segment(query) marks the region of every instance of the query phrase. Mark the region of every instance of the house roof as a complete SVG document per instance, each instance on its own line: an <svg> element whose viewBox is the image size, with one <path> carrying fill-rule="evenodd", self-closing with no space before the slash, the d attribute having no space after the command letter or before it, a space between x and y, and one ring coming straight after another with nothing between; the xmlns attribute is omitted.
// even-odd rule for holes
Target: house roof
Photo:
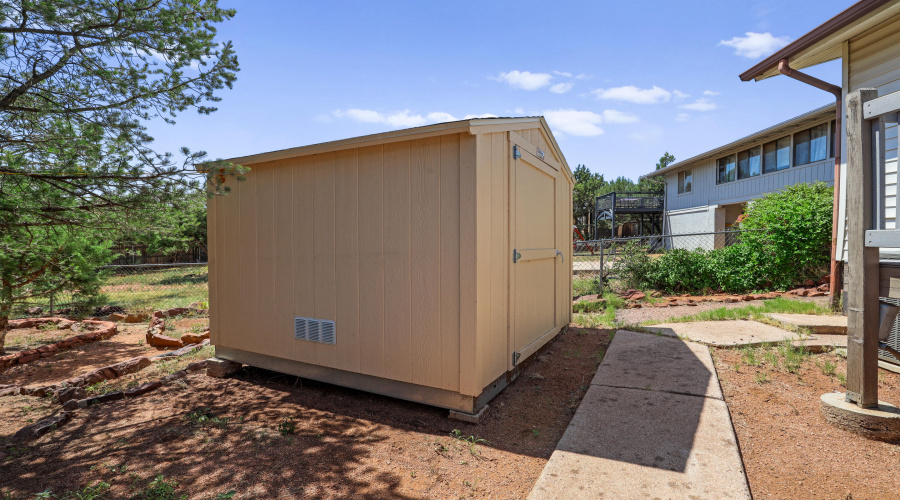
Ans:
<svg viewBox="0 0 900 500"><path fill-rule="evenodd" d="M722 146L705 152L642 176L640 178L649 178L673 172L690 166L699 161L720 155L728 151L737 149L757 143L776 139L784 135L788 130L801 127L807 124L812 124L826 118L833 117L835 112L835 104L831 103L754 133Z"/></svg>
<svg viewBox="0 0 900 500"><path fill-rule="evenodd" d="M740 78L744 81L766 79L780 74L777 65L783 59L788 59L792 69L801 69L841 58L843 42L866 31L892 17L900 13L900 0L863 0L858 2L741 74Z"/></svg>
<svg viewBox="0 0 900 500"><path fill-rule="evenodd" d="M545 119L540 115L530 117L512 117L478 118L441 123L350 138L232 158L225 160L236 164L247 165L283 159L387 143L410 140L454 133L468 132L473 134L527 128L544 128L548 139L566 169L570 170L560 149ZM523 124L532 124L532 127L522 127Z"/></svg>

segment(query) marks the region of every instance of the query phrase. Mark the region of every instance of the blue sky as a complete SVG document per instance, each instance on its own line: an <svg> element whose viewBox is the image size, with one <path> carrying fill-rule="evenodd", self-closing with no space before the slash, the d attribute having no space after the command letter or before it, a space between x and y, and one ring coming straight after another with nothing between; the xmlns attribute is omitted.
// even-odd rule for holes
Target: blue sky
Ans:
<svg viewBox="0 0 900 500"><path fill-rule="evenodd" d="M220 38L233 40L242 68L233 90L223 91L219 111L207 117L185 112L174 127L155 122L150 128L159 148L174 151L181 146L205 150L214 158L227 158L478 115L515 116L546 115L570 166L584 164L609 179L620 175L632 178L650 172L665 150L682 160L830 102L831 95L782 76L760 82L741 82L737 74L851 5L850 1L800 0L773 2L691 1L598 2L532 1L358 1L247 2L222 0L222 5L237 8L237 16L220 27ZM840 62L833 62L808 70L812 74L840 86Z"/></svg>

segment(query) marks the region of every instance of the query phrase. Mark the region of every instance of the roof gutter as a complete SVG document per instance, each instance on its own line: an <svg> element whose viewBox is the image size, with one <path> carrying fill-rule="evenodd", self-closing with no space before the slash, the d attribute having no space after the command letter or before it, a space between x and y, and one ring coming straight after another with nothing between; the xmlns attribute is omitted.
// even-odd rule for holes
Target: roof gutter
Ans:
<svg viewBox="0 0 900 500"><path fill-rule="evenodd" d="M840 266L836 259L836 255L840 188L841 158L841 133L837 132L834 135L835 139L834 150L834 171L833 210L831 251L829 286L830 286L832 307L836 308L840 297L839 284L843 280L838 280L838 276L841 272ZM843 108L842 103L843 95L842 88L793 69L789 66L789 60L786 56L778 62L778 69L781 74L833 94L836 100L835 111L835 127L836 131L841 131Z"/></svg>

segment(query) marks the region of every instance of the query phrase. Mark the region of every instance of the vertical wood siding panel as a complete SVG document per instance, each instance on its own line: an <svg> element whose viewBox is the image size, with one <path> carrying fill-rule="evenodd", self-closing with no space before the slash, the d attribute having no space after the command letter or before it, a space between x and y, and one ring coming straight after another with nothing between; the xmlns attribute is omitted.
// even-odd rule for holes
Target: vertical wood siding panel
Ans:
<svg viewBox="0 0 900 500"><path fill-rule="evenodd" d="M293 353L297 342L294 338L293 320L294 303L295 271L293 267L293 234L294 230L293 217L293 177L296 160L286 159L277 163L274 172L274 212L273 219L276 224L273 261L274 269L274 324L275 339L273 346L278 357L293 358Z"/></svg>
<svg viewBox="0 0 900 500"><path fill-rule="evenodd" d="M384 147L384 188L385 303L385 376L392 379L409 382L411 378L410 321L411 280L410 271L410 142L387 143Z"/></svg>
<svg viewBox="0 0 900 500"><path fill-rule="evenodd" d="M258 234L257 225L257 187L259 183L259 175L255 172L249 172L241 185L240 208L239 218L240 222L240 300L239 304L241 332L234 341L238 349L254 350L257 342L258 308L257 284L258 280L257 261Z"/></svg>
<svg viewBox="0 0 900 500"><path fill-rule="evenodd" d="M376 376L384 376L385 344L384 298L385 294L384 223L383 217L384 193L383 145L359 149L359 239L358 243L360 256L359 325L360 338L359 345L360 371L365 374Z"/></svg>
<svg viewBox="0 0 900 500"><path fill-rule="evenodd" d="M281 167L271 162L257 171L258 181L256 201L257 207L257 229L258 233L257 246L257 267L258 277L257 282L258 318L255 330L248 330L256 342L256 352L277 356L281 354L275 349L275 311L274 306L275 281L274 253L275 231L274 194L274 170Z"/></svg>
<svg viewBox="0 0 900 500"><path fill-rule="evenodd" d="M336 356L336 368L357 372L360 368L359 335L359 273L360 265L358 231L359 202L358 179L358 149L335 152L335 274L336 294L335 313L337 341L335 346Z"/></svg>
<svg viewBox="0 0 900 500"><path fill-rule="evenodd" d="M293 230L292 267L294 271L293 281L294 285L294 303L293 316L308 317L316 317L315 302L316 291L314 245L315 238L314 201L314 179L313 156L297 158L293 167ZM295 340L294 345L294 360L311 363L316 362L315 345L311 342Z"/></svg>
<svg viewBox="0 0 900 500"><path fill-rule="evenodd" d="M463 134L460 139L460 273L460 390L462 394L477 396L482 391L478 384L477 361L478 357L477 288L478 283L476 246L477 230L476 192L477 152L477 141L475 136Z"/></svg>
<svg viewBox="0 0 900 500"><path fill-rule="evenodd" d="M480 134L475 137L477 142L476 165L476 217L477 221L476 234L476 269L477 283L476 287L477 301L477 334L478 366L478 383L483 387L482 383L486 377L486 369L491 366L492 351L490 343L491 329L491 300L493 296L491 285L491 241L493 232L491 212L492 178L491 164L492 160L491 153L492 147L491 134Z"/></svg>
<svg viewBox="0 0 900 500"><path fill-rule="evenodd" d="M224 299L220 313L222 320L220 327L219 339L217 345L234 348L238 347L236 339L238 334L241 330L240 310L241 290L241 274L240 247L242 243L240 231L240 205L241 189L245 183L229 179L226 183L231 184L232 190L229 194L221 196L217 202L221 207L222 217L218 218L228 230L220 231L218 239L221 244L218 252L221 257L220 275Z"/></svg>
<svg viewBox="0 0 900 500"><path fill-rule="evenodd" d="M219 197L207 198L208 257L209 293L210 310L209 315L211 343L215 344L218 340L218 330L221 323L220 312L222 309L224 299L220 299L218 291L220 280L219 276L220 272L219 267L222 263L217 254L219 250L218 236L220 233L216 227L217 211Z"/></svg>
<svg viewBox="0 0 900 500"><path fill-rule="evenodd" d="M411 232L413 240L411 247L412 283L411 306L411 339L412 383L436 387L441 386L440 289L440 203L440 137L435 137L411 142L410 196L411 200Z"/></svg>
<svg viewBox="0 0 900 500"><path fill-rule="evenodd" d="M336 316L335 249L336 224L335 215L335 153L327 153L314 156L313 181L314 216L315 236L314 240L315 310L315 317L320 319L335 320ZM337 346L318 344L314 347L317 363L329 367L337 367Z"/></svg>
<svg viewBox="0 0 900 500"><path fill-rule="evenodd" d="M490 172L491 180L490 209L491 227L490 254L491 270L490 327L485 333L489 349L489 363L485 368L487 372L482 380L484 387L505 372L508 366L507 355L509 351L508 304L509 283L508 276L511 249L507 252L509 244L508 231L508 215L509 211L508 190L508 175L507 164L509 141L508 133L495 133L490 135ZM538 129L533 129L532 139L539 139Z"/></svg>
<svg viewBox="0 0 900 500"><path fill-rule="evenodd" d="M460 360L460 236L460 135L448 135L441 138L440 193L440 294L440 324L442 374L441 388L454 391L459 389Z"/></svg>

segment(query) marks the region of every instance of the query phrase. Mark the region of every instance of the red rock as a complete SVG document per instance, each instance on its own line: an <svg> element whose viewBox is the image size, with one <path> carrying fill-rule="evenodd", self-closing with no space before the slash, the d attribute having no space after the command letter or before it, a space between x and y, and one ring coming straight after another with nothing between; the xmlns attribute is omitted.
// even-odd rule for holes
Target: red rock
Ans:
<svg viewBox="0 0 900 500"><path fill-rule="evenodd" d="M827 294L824 292L820 291L816 291L808 294L807 296L812 297L817 297L824 296Z"/></svg>
<svg viewBox="0 0 900 500"><path fill-rule="evenodd" d="M819 279L818 284L821 285L830 284L830 280L831 276L832 275L828 274Z"/></svg>
<svg viewBox="0 0 900 500"><path fill-rule="evenodd" d="M817 285L817 283L811 279L808 279L803 282L804 287L805 286L808 287L812 287Z"/></svg>
<svg viewBox="0 0 900 500"><path fill-rule="evenodd" d="M153 363L151 361L148 357L137 357L106 367L111 370L119 377L123 376L127 374L137 372Z"/></svg>
<svg viewBox="0 0 900 500"><path fill-rule="evenodd" d="M165 315L170 318L173 317L185 314L192 311L188 308L172 308L165 311Z"/></svg>
<svg viewBox="0 0 900 500"><path fill-rule="evenodd" d="M723 298L722 302L729 303L733 303L738 302L738 299L734 297L727 297Z"/></svg>
<svg viewBox="0 0 900 500"><path fill-rule="evenodd" d="M210 333L207 331L199 334L187 333L182 335L181 340L185 345L196 344L201 342L206 339L210 339Z"/></svg>
<svg viewBox="0 0 900 500"><path fill-rule="evenodd" d="M157 347L168 347L179 348L184 346L184 343L182 341L165 335L147 333L147 343L152 346Z"/></svg>
<svg viewBox="0 0 900 500"><path fill-rule="evenodd" d="M158 311L154 311L152 314L152 318L156 319L160 319L164 318L164 312L159 310Z"/></svg>
<svg viewBox="0 0 900 500"><path fill-rule="evenodd" d="M59 351L59 348L54 344L50 344L41 347L37 349L38 352L43 353L54 353Z"/></svg>
<svg viewBox="0 0 900 500"><path fill-rule="evenodd" d="M644 293L636 292L630 296L629 300L634 300L634 301L646 299L646 295Z"/></svg>
<svg viewBox="0 0 900 500"><path fill-rule="evenodd" d="M20 429L14 436L14 440L25 441L29 441L40 437L45 434L57 429L73 418L70 412L64 411L59 414L44 418L33 424Z"/></svg>
<svg viewBox="0 0 900 500"><path fill-rule="evenodd" d="M695 306L699 305L695 302L689 302L684 305L688 306Z"/></svg>
<svg viewBox="0 0 900 500"><path fill-rule="evenodd" d="M754 300L754 297L751 295L745 295L741 297L742 302L743 301L750 301Z"/></svg>
<svg viewBox="0 0 900 500"><path fill-rule="evenodd" d="M661 302L653 305L653 307L661 308L664 307L669 307L669 303L665 302Z"/></svg>
<svg viewBox="0 0 900 500"><path fill-rule="evenodd" d="M111 314L107 316L108 320L110 321L114 321L116 322L124 320L127 316L127 314L121 313L111 313Z"/></svg>
<svg viewBox="0 0 900 500"><path fill-rule="evenodd" d="M41 358L41 356L38 352L34 354L24 356L20 356L17 361L18 364L24 364L29 363Z"/></svg>
<svg viewBox="0 0 900 500"><path fill-rule="evenodd" d="M154 381L152 382L146 383L128 390L124 392L124 398L130 398L137 397L150 392L157 389L163 385L160 381Z"/></svg>
<svg viewBox="0 0 900 500"><path fill-rule="evenodd" d="M191 363L185 367L185 371L191 372L206 368L206 364L207 364L205 360L201 361L199 361L192 363Z"/></svg>

